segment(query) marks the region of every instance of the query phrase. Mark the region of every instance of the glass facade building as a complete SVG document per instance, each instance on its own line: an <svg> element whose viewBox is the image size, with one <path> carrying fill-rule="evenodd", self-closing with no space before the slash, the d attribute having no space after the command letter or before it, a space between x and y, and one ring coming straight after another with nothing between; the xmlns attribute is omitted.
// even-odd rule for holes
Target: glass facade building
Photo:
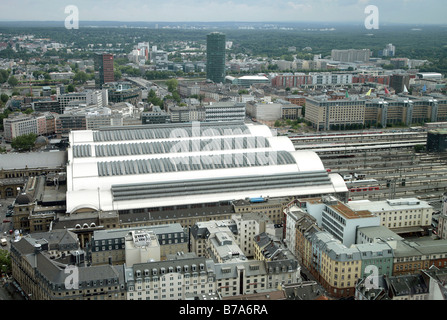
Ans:
<svg viewBox="0 0 447 320"><path fill-rule="evenodd" d="M225 80L225 49L226 39L225 34L214 32L207 35L207 79L214 81L216 83L223 83Z"/></svg>

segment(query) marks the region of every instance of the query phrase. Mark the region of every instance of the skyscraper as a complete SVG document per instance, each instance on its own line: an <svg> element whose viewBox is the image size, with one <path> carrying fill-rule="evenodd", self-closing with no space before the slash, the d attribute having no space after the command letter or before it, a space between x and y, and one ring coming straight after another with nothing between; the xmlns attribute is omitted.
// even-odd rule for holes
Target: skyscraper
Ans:
<svg viewBox="0 0 447 320"><path fill-rule="evenodd" d="M207 79L214 81L216 83L224 82L225 78L225 51L226 41L225 34L214 32L207 35Z"/></svg>
<svg viewBox="0 0 447 320"><path fill-rule="evenodd" d="M110 82L115 82L114 75L114 63L113 54L103 53L96 53L94 62L95 66L95 70L99 73L95 79L95 83L97 88L101 88L103 84Z"/></svg>

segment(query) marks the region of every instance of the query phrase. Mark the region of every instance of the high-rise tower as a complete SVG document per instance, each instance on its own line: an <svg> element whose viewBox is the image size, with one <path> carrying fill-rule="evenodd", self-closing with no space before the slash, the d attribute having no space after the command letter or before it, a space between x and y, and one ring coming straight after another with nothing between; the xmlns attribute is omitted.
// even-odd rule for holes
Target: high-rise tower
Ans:
<svg viewBox="0 0 447 320"><path fill-rule="evenodd" d="M97 88L101 88L103 84L110 82L115 82L114 75L114 61L113 54L103 53L96 53L94 62L95 66L95 70L99 73L95 79L95 83Z"/></svg>
<svg viewBox="0 0 447 320"><path fill-rule="evenodd" d="M224 82L225 78L225 49L226 39L224 34L218 32L214 32L207 35L207 79L214 81L216 83Z"/></svg>

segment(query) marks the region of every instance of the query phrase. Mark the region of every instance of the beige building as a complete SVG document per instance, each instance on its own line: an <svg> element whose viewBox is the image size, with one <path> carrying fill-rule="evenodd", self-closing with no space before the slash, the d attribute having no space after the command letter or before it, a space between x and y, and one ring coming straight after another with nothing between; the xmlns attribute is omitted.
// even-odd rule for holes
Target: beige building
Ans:
<svg viewBox="0 0 447 320"><path fill-rule="evenodd" d="M306 97L306 105L305 120L311 122L313 127L317 129L317 131L330 130L340 128L344 128L349 125L364 125L365 117L365 100L355 99L350 98L339 100L329 100L329 97L325 96L321 96L317 97Z"/></svg>
<svg viewBox="0 0 447 320"><path fill-rule="evenodd" d="M160 261L160 246L157 239L156 235L152 232L144 230L136 230L129 232L125 238L125 264L128 266L132 266L135 264L144 262L152 260L156 261Z"/></svg>
<svg viewBox="0 0 447 320"><path fill-rule="evenodd" d="M257 213L264 214L272 222L276 224L280 224L284 222L284 215L283 210L286 205L290 202L290 198L278 198L274 199L266 198L261 202L251 202L250 199L240 200L233 201L234 212L237 214L253 213Z"/></svg>
<svg viewBox="0 0 447 320"><path fill-rule="evenodd" d="M396 199L380 201L376 201L362 200L349 202L349 207L355 210L368 210L380 218L380 224L397 233L421 232L430 227L432 218L433 207L428 202L413 198L407 198L403 199Z"/></svg>

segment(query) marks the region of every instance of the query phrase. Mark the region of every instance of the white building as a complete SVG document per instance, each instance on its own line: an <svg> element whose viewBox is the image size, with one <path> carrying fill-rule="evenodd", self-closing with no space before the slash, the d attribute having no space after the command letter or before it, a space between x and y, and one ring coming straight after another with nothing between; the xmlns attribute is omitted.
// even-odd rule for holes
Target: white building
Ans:
<svg viewBox="0 0 447 320"><path fill-rule="evenodd" d="M204 105L205 111L205 118L207 122L224 121L244 121L246 114L246 108L245 103L223 102L217 102L209 105Z"/></svg>
<svg viewBox="0 0 447 320"><path fill-rule="evenodd" d="M335 194L346 199L348 190L340 175L327 173L317 153L306 151L297 151L289 138L284 136L274 136L268 126L230 122L212 123L174 124L105 128L96 131L86 130L71 131L69 136L70 146L68 150L66 209L68 213L74 213L81 209L115 211L168 206L224 202L244 198L254 198L263 195L271 198L308 195Z"/></svg>
<svg viewBox="0 0 447 320"><path fill-rule="evenodd" d="M300 201L307 212L316 219L319 227L331 234L334 238L338 240L347 247L349 247L356 242L357 229L361 227L378 226L380 225L380 218L371 212L361 208L354 209L349 207L332 196L325 196L315 199L304 199Z"/></svg>
<svg viewBox="0 0 447 320"><path fill-rule="evenodd" d="M147 230L132 230L125 238L125 264L130 267L135 264L142 263L150 261L160 261L160 245L156 236L155 233Z"/></svg>
<svg viewBox="0 0 447 320"><path fill-rule="evenodd" d="M236 242L241 249L245 256L250 257L254 256L254 237L259 234L264 232L269 234L274 235L272 231L274 230L273 223L265 215L257 213L246 213L242 214L235 214L230 217L236 224L237 232L234 236Z"/></svg>
<svg viewBox="0 0 447 320"><path fill-rule="evenodd" d="M286 219L286 226L285 237L284 241L288 249L293 253L297 252L296 243L296 228L298 220L305 215L305 211L295 205L294 205L285 209L284 211Z"/></svg>
<svg viewBox="0 0 447 320"><path fill-rule="evenodd" d="M408 198L404 199L398 199L379 201L362 200L349 202L348 206L354 210L368 210L377 216L380 220L380 224L397 233L415 231L421 231L431 225L433 207L428 202L413 198Z"/></svg>
<svg viewBox="0 0 447 320"><path fill-rule="evenodd" d="M46 122L46 118L44 115L40 116L29 116L21 114L18 116L13 116L11 115L7 118L3 118L4 136L5 141L10 142L15 138L24 135L28 134L33 133L37 135L42 135L47 133Z"/></svg>

